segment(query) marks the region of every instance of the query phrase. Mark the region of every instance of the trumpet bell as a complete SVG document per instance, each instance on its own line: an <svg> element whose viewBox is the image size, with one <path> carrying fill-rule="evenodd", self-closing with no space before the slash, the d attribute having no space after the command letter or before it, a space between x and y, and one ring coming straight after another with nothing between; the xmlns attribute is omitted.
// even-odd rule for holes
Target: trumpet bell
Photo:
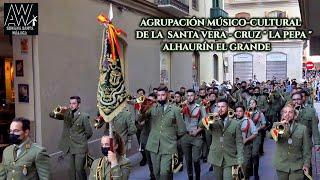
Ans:
<svg viewBox="0 0 320 180"><path fill-rule="evenodd" d="M145 96L141 96L135 100L137 101L135 102L139 103L143 103L145 100L146 99Z"/></svg>
<svg viewBox="0 0 320 180"><path fill-rule="evenodd" d="M228 114L229 119L230 118L234 118L235 114L234 110L230 108L229 107Z"/></svg>
<svg viewBox="0 0 320 180"><path fill-rule="evenodd" d="M282 124L280 124L275 128L278 129L278 134L284 134L285 130L285 126Z"/></svg>

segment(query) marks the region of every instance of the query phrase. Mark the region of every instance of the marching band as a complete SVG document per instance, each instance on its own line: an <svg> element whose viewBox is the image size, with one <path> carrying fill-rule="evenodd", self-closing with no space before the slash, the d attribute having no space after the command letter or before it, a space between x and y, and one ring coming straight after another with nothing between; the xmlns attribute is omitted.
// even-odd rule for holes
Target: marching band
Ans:
<svg viewBox="0 0 320 180"><path fill-rule="evenodd" d="M262 179L259 172L259 158L264 155L264 138L270 138L274 140L276 148L273 161L273 166L276 170L278 179L282 180L301 179L312 179L311 153L314 146L316 151L320 151L320 137L318 127L318 116L313 105L314 95L313 88L305 83L300 85L294 80L290 82L290 88L288 88L289 81L279 81L273 80L261 83L257 81L241 82L238 78L232 86L229 81L219 85L214 81L211 86L205 83L197 91L183 87L175 92L162 85L155 89L146 97L144 89L137 89L137 96L127 95L126 106L111 122L104 123L104 119L98 115L92 124L96 129L101 128L105 124L105 133L101 139L101 156L90 163L87 140L92 136L89 115L79 110L81 99L76 96L71 97L69 107L58 106L49 114L51 118L64 121L63 135L59 146L70 158L69 179L87 179L100 180L105 179L122 180L129 179L132 166L125 152L131 147L132 135L136 134L139 144L139 149L143 158L139 165L143 166L147 164L150 172L150 179L169 180L174 178L173 174L186 168L188 180L200 180L201 163L208 163L212 165L210 169L217 180L233 180L248 179L252 177L256 180ZM31 162L21 170L15 163L15 159L7 161L8 157L4 154L3 162L0 166L0 179L6 179L13 176L8 169L22 171L16 179L25 179L24 174L38 170L37 163ZM15 145L4 151L14 151L14 147L23 142L17 141ZM85 167L91 167L90 174L86 175ZM49 179L49 175L45 174L46 178L39 179ZM49 166L43 168L47 170Z"/></svg>

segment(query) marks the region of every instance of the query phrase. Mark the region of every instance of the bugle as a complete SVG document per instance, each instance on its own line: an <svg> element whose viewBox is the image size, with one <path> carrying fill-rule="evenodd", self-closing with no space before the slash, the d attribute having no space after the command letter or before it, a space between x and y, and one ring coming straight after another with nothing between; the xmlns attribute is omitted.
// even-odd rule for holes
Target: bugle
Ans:
<svg viewBox="0 0 320 180"><path fill-rule="evenodd" d="M55 117L58 115L63 115L68 109L68 108L60 106L57 106L53 111Z"/></svg>
<svg viewBox="0 0 320 180"><path fill-rule="evenodd" d="M228 117L230 118L234 118L235 114L234 110L231 108L229 108L228 111Z"/></svg>
<svg viewBox="0 0 320 180"><path fill-rule="evenodd" d="M206 127L204 128L209 129L211 124L213 124L219 120L220 118L218 113L209 113L208 116L202 119L202 124Z"/></svg>

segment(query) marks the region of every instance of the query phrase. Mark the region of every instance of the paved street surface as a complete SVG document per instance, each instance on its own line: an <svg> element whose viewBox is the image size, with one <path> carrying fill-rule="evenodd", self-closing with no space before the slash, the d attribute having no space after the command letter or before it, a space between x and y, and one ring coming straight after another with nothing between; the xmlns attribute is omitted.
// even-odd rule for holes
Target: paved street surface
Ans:
<svg viewBox="0 0 320 180"><path fill-rule="evenodd" d="M265 152L264 157L263 155L260 159L260 165L259 169L260 177L261 180L273 180L277 179L276 173L274 168L272 166L272 160L275 149L275 145L273 140L269 139L266 139L264 148ZM145 180L149 179L149 170L147 165L142 167L138 166L141 158L140 154L136 154L134 155L129 157L131 160L134 166L130 176L130 180ZM201 173L201 179L206 180L214 180L213 172L208 172L210 165L207 163L202 163L201 168L202 172ZM317 155L318 168L314 166L313 167L313 174L314 180L320 180L320 176L318 175L317 177L316 170L317 168L318 170L318 174L320 173L320 166L319 168L320 160L320 155L318 152ZM180 180L184 180L188 179L186 170L186 166L183 172L180 172L176 174L174 174L174 179ZM320 103L316 103L315 106L319 116L320 114ZM313 164L315 161L315 157L314 152L312 158ZM319 126L320 128L320 123Z"/></svg>

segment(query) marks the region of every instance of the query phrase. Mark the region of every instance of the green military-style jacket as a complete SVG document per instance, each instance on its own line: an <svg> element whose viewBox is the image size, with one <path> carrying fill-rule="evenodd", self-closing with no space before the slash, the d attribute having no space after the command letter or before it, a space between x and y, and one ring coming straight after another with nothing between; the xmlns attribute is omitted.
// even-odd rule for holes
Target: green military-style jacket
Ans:
<svg viewBox="0 0 320 180"><path fill-rule="evenodd" d="M281 109L283 104L281 103L281 99L280 92L276 90L275 90L270 97L269 106L269 108L267 114L270 115L274 115L278 114L278 111L279 113Z"/></svg>
<svg viewBox="0 0 320 180"><path fill-rule="evenodd" d="M79 110L73 114L71 110L69 109L62 115L64 116L57 116L55 117L53 112L52 111L49 115L50 117L58 120L62 120L64 121L64 125L62 135L59 144L59 149L60 149L65 153L70 152L68 153L75 154L82 154L87 152L88 150L88 146L87 142L88 140L92 135L93 134L92 129L90 123L90 118L88 114L86 113L80 112Z"/></svg>
<svg viewBox="0 0 320 180"><path fill-rule="evenodd" d="M277 170L289 173L289 172L297 170L301 170L304 165L310 167L311 156L311 152L310 148L307 130L305 126L299 123L293 123L291 133L287 129L284 134L278 136L278 140L276 143L276 149L275 154L273 160L273 165ZM273 126L274 129L279 123L277 121ZM292 143L290 144L291 139L292 139Z"/></svg>
<svg viewBox="0 0 320 180"><path fill-rule="evenodd" d="M5 180L6 178L6 173L4 165L1 163L0 164L0 180Z"/></svg>
<svg viewBox="0 0 320 180"><path fill-rule="evenodd" d="M318 118L315 108L309 105L305 106L302 106L302 107L299 112L298 119L297 117L297 122L306 126L308 131L308 136L311 142L313 136L313 141L315 145L320 145L320 138L318 126L319 119ZM310 144L311 146L313 145L311 144Z"/></svg>
<svg viewBox="0 0 320 180"><path fill-rule="evenodd" d="M263 112L264 113L267 111L268 107L268 105L266 97L263 95L261 95L257 97L256 96L252 96L251 99L255 99L257 102L257 108Z"/></svg>
<svg viewBox="0 0 320 180"><path fill-rule="evenodd" d="M212 134L212 141L208 157L208 162L216 166L222 167L223 161L225 161L225 167L236 165L242 165L244 162L243 154L244 156L243 141L242 134L239 122L234 119L228 117L224 120L227 120L225 128L221 119L217 121L211 125L209 130ZM204 128L202 121L199 123L200 127Z"/></svg>
<svg viewBox="0 0 320 180"><path fill-rule="evenodd" d="M2 163L4 167L5 173L4 175L3 170L0 177L1 179L16 180L22 180L26 179L35 180L47 180L51 178L50 162L50 158L46 151L46 149L31 142L29 138L20 149L21 151L15 159L14 156L14 151L15 145L11 145L6 148L3 153Z"/></svg>
<svg viewBox="0 0 320 180"><path fill-rule="evenodd" d="M131 118L133 117L129 111L124 109L124 110L117 114L112 120L113 124L112 124L115 131L118 132L123 139L125 143L126 144L127 144L128 136L131 136L135 134L137 130L134 119ZM107 131L110 129L106 128Z"/></svg>
<svg viewBox="0 0 320 180"><path fill-rule="evenodd" d="M117 165L113 167L110 166L110 163L107 163L105 157L102 157L95 160L94 161L90 169L90 171L89 180L128 180L131 169L132 168L129 159L128 159L124 157L119 157L118 160L118 165ZM100 163L100 165L101 171L98 170L98 167ZM101 179L97 179L97 175L101 177ZM99 174L97 174L97 169L98 171Z"/></svg>
<svg viewBox="0 0 320 180"><path fill-rule="evenodd" d="M186 132L186 127L184 122L179 108L171 104L166 104L164 111L161 105L157 103L146 113L144 114L145 118L149 119L151 128L149 136L146 147L148 151L160 154L173 154L177 153L177 140L178 136L183 136Z"/></svg>

